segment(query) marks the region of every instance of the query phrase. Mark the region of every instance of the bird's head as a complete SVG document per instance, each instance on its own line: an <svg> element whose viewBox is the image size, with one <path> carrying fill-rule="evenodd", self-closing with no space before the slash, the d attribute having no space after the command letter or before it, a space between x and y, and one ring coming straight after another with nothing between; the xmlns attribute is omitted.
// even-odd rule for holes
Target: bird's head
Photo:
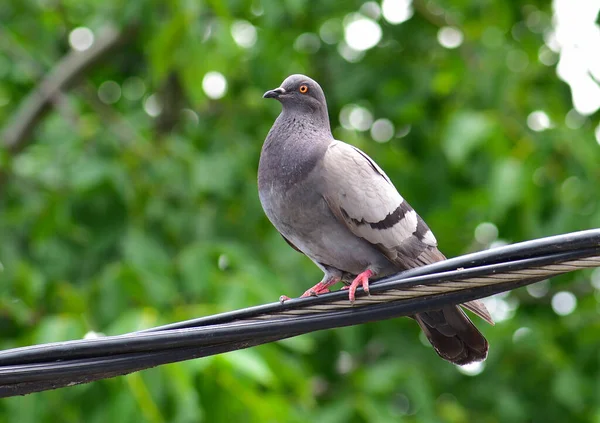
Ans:
<svg viewBox="0 0 600 423"><path fill-rule="evenodd" d="M296 110L311 113L327 111L326 99L322 89L318 83L305 75L295 74L286 78L282 83L280 87L267 91L262 98L274 98L282 103L284 110Z"/></svg>

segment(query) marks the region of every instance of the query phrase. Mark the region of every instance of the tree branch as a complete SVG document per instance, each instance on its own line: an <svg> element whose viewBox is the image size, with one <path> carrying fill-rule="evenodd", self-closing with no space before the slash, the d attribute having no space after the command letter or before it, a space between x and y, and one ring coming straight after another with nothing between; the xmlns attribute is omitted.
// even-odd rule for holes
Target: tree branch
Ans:
<svg viewBox="0 0 600 423"><path fill-rule="evenodd" d="M36 125L49 109L54 98L63 90L70 87L88 70L125 41L130 34L129 30L120 31L114 28L106 28L100 33L92 47L83 52L72 51L65 56L33 90L21 103L5 128L1 131L0 136L4 147L12 154L16 154L25 148L31 141L29 137Z"/></svg>

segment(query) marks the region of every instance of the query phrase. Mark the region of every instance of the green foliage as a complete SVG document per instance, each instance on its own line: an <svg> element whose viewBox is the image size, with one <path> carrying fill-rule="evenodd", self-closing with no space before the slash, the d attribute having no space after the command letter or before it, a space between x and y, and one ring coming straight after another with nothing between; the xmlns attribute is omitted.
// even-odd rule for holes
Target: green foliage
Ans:
<svg viewBox="0 0 600 423"><path fill-rule="evenodd" d="M278 85L290 73L307 73L319 81L327 93L334 135L361 148L374 157L435 232L442 249L449 257L489 246L497 236L474 237L481 222L493 222L502 241L513 242L599 226L600 218L600 148L593 136L597 117L582 118L574 130L563 122L573 106L568 86L537 58L551 21L549 4L535 0L523 8L519 2L414 1L414 17L396 26L381 19L382 41L354 63L339 55L345 16L365 9L361 2L273 1L62 1L10 0L0 4L0 127L10 125L22 100L69 50L68 36L75 27L89 27L97 37L107 24L132 31L123 44L84 74L75 85L53 99L51 110L36 126L22 152L0 151L0 320L0 349L79 338L91 331L114 334L277 300L280 294L297 295L316 282L321 273L307 259L286 246L264 216L258 200L255 175L262 142L280 107L260 98L263 92ZM535 298L523 289L492 301L508 314L494 328L477 321L492 345L483 373L470 377L442 360L420 339L418 327L408 318L316 333L243 351L171 365L105 381L0 401L0 422L143 422L253 421L262 422L491 422L600 421L598 335L600 328L598 293L593 295L588 271L553 279L549 293ZM375 119L389 119L397 134L387 143L375 143L368 132L344 128L340 123L342 108L351 103L368 109ZM559 317L549 307L553 292L567 289L579 297L576 311ZM446 49L437 42L437 33L447 20L461 29L465 40L457 49ZM214 70L227 79L227 92L221 100L210 99L203 88L203 77ZM256 28L256 43L246 49L235 42L230 29L244 19ZM554 124L540 133L528 129L527 116L542 109ZM119 84L123 94L107 104L98 94L106 80ZM534 31L524 23L539 9L542 17ZM156 98L163 111L155 118L147 114Z"/></svg>

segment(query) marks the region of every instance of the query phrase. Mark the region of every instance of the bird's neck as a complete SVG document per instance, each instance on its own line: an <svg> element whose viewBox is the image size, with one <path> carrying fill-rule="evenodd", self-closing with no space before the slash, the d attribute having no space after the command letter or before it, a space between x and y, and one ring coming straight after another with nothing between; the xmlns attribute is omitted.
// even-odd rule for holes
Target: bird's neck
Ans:
<svg viewBox="0 0 600 423"><path fill-rule="evenodd" d="M277 120L280 120L294 126L296 130L302 130L302 128L317 128L321 133L325 133L331 136L331 130L327 108L325 105L321 105L317 108L313 108L308 105L288 105L284 104L282 111Z"/></svg>
<svg viewBox="0 0 600 423"><path fill-rule="evenodd" d="M296 113L292 114L283 111L276 120L263 145L259 166L259 189L265 188L264 180L281 185L286 189L303 180L314 167L323 155L325 151L333 140L328 122L325 127L322 122L318 124L312 119L307 119Z"/></svg>
<svg viewBox="0 0 600 423"><path fill-rule="evenodd" d="M284 109L276 120L267 137L262 151L268 150L299 151L310 150L318 146L327 146L333 139L327 115L314 114L310 115Z"/></svg>

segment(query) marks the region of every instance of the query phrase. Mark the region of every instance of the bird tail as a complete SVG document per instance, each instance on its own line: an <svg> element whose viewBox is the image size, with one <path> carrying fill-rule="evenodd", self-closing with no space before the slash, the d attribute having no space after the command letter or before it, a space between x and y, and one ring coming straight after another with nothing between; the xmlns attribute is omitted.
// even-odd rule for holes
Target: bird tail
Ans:
<svg viewBox="0 0 600 423"><path fill-rule="evenodd" d="M443 309L419 313L414 316L428 339L440 357L452 363L459 365L463 365L478 361L482 361L487 357L488 347L488 342L466 315L458 306L446 306Z"/></svg>

